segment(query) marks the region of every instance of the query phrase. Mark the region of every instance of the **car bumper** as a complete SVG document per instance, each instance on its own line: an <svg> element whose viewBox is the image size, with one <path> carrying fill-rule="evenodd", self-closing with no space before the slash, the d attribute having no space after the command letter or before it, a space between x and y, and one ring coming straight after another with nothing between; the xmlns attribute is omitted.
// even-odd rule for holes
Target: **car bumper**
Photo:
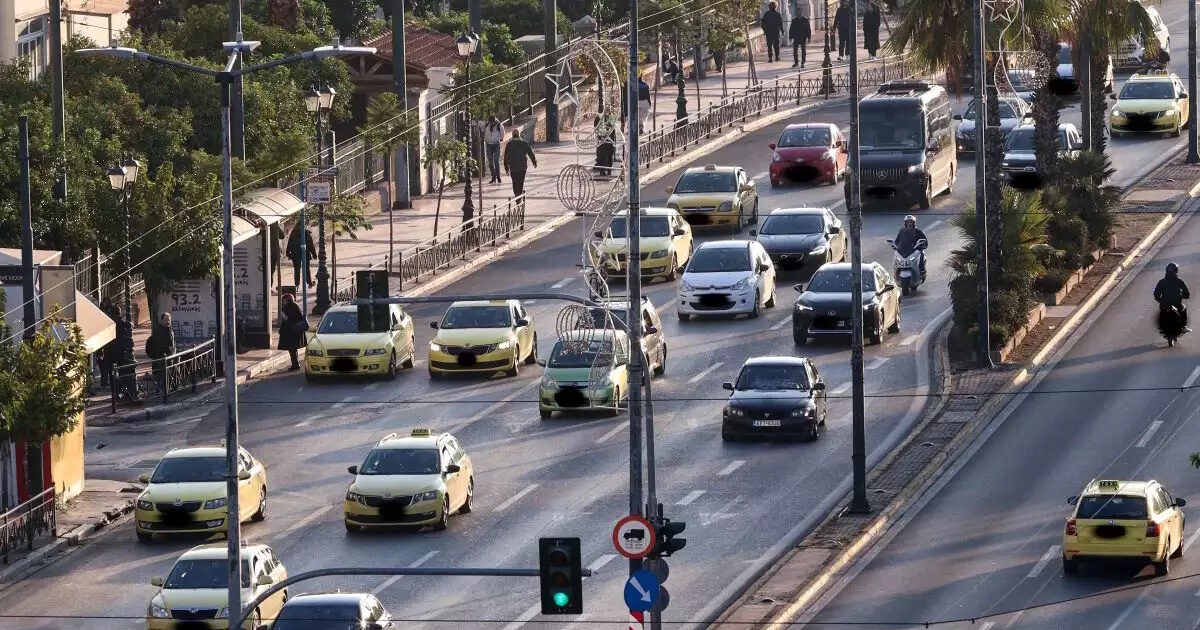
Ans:
<svg viewBox="0 0 1200 630"><path fill-rule="evenodd" d="M1005 180L1010 182L1016 178L1022 177L1039 176L1036 167L1003 168L1002 173Z"/></svg>
<svg viewBox="0 0 1200 630"><path fill-rule="evenodd" d="M162 535L210 533L226 530L227 512L226 508L208 509L202 509L177 515L168 514L155 510L135 510L135 528L138 532Z"/></svg>
<svg viewBox="0 0 1200 630"><path fill-rule="evenodd" d="M751 288L738 291L693 291L679 294L678 312L686 315L727 314L741 314L753 312L755 305L755 288Z"/></svg>
<svg viewBox="0 0 1200 630"><path fill-rule="evenodd" d="M793 312L793 333L798 336L802 334L812 337L817 336L851 336L853 323L849 316L815 316L809 313L803 313ZM877 326L874 315L866 314L863 321L863 335L870 335L876 332Z"/></svg>
<svg viewBox="0 0 1200 630"><path fill-rule="evenodd" d="M785 418L778 420L755 419L750 417L737 417L725 415L722 422L722 432L726 435L752 437L791 438L799 438L811 436L813 427L818 421L814 418Z"/></svg>
<svg viewBox="0 0 1200 630"><path fill-rule="evenodd" d="M824 264L827 251L822 251L819 253L789 253L769 252L770 257L777 270L788 271L793 271L802 270L810 267L814 269Z"/></svg>
<svg viewBox="0 0 1200 630"><path fill-rule="evenodd" d="M363 528L416 527L435 524L441 520L443 505L441 501L436 499L408 506L398 507L388 510L367 506L351 501L344 501L344 519L347 524Z"/></svg>
<svg viewBox="0 0 1200 630"><path fill-rule="evenodd" d="M834 172L834 162L825 160L799 162L788 160L781 160L783 161L772 162L769 168L769 174L771 181L777 184L782 182L790 178L792 173L797 169L804 169L815 171L819 176L826 177L831 177Z"/></svg>
<svg viewBox="0 0 1200 630"><path fill-rule="evenodd" d="M146 621L147 630L229 630L229 619L183 620L168 618L152 618L148 617ZM243 626L243 630L256 630L249 619Z"/></svg>
<svg viewBox="0 0 1200 630"><path fill-rule="evenodd" d="M305 373L310 376L375 375L387 373L389 358L386 353L377 355L353 357L339 357L311 356L306 353L305 360Z"/></svg>
<svg viewBox="0 0 1200 630"><path fill-rule="evenodd" d="M1114 131L1130 133L1157 133L1174 132L1178 124L1177 117L1172 115L1157 118L1146 121L1131 120L1127 117L1110 117L1109 122L1110 128Z"/></svg>
<svg viewBox="0 0 1200 630"><path fill-rule="evenodd" d="M614 409L617 405L613 399L615 390L611 388L603 389L594 392L590 392L583 388L579 388L581 396L577 400L583 404L577 406L561 405L556 395L567 388L557 387L553 388L541 387L539 391L539 411L558 411L563 412L600 409Z"/></svg>
<svg viewBox="0 0 1200 630"><path fill-rule="evenodd" d="M687 222L694 226L705 226L737 224L739 219L738 209L735 207L729 211L707 210L703 210L684 208L680 208L679 211Z"/></svg>
<svg viewBox="0 0 1200 630"><path fill-rule="evenodd" d="M645 259L640 262L640 272L643 277L652 277L660 275L667 275L671 271L670 262L670 253L666 257ZM628 266L626 261L622 261L606 255L602 267L602 269L605 275L609 277L626 274Z"/></svg>
<svg viewBox="0 0 1200 630"><path fill-rule="evenodd" d="M509 349L507 350L498 350L480 355L474 355L473 361L468 362L462 358L462 355L453 355L442 352L429 351L429 372L434 373L462 373L489 374L497 371L510 369L517 363L516 350Z"/></svg>

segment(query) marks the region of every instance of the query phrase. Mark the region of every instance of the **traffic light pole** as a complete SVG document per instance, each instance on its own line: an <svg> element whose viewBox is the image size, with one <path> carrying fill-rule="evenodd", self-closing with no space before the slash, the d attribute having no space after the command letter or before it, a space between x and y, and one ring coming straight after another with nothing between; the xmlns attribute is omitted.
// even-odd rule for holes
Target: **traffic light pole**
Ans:
<svg viewBox="0 0 1200 630"><path fill-rule="evenodd" d="M628 166L628 252L627 261L628 311L627 316L630 351L630 381L639 385L629 389L630 476L629 509L632 515L643 515L642 403L644 364L641 348L642 337L640 251L640 210L638 81L639 77L638 54L638 0L631 0L628 45L628 83L626 96L628 128L628 146L626 162ZM642 568L642 559L629 559L629 571L631 576Z"/></svg>
<svg viewBox="0 0 1200 630"><path fill-rule="evenodd" d="M863 347L864 320L862 286L861 232L862 228L861 198L858 69L857 60L859 51L852 46L849 63L849 103L850 111L849 142L850 146L847 207L850 218L852 303L851 370L852 384L852 455L853 491L849 509L851 513L869 513L871 509L866 493L865 412L864 360ZM857 2L849 2L851 41L856 41L857 21ZM884 325L881 320L876 326Z"/></svg>

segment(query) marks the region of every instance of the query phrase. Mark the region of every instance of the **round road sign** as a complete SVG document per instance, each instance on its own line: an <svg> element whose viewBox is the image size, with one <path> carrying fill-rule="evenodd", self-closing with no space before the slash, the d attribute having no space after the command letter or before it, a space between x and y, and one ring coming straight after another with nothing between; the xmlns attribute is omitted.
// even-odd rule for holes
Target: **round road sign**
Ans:
<svg viewBox="0 0 1200 630"><path fill-rule="evenodd" d="M612 536L615 549L624 557L632 559L638 559L646 557L653 549L656 539L653 525L646 519L637 515L629 515L619 520L614 527Z"/></svg>

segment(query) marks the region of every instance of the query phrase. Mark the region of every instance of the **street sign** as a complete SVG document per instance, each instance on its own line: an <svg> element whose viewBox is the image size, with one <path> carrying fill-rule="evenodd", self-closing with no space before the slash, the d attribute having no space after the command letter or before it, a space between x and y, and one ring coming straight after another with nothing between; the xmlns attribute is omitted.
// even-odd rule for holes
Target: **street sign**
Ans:
<svg viewBox="0 0 1200 630"><path fill-rule="evenodd" d="M328 181L310 181L306 182L307 203L312 204L327 204L331 202L332 196L332 184Z"/></svg>
<svg viewBox="0 0 1200 630"><path fill-rule="evenodd" d="M658 600L660 588L660 584L654 573L643 568L627 579L624 590L624 599L627 606L631 611L641 611L650 610Z"/></svg>
<svg viewBox="0 0 1200 630"><path fill-rule="evenodd" d="M301 179L304 181L310 181L316 179L334 179L339 173L339 167L331 166L325 166L320 168L307 168L302 171Z"/></svg>
<svg viewBox="0 0 1200 630"><path fill-rule="evenodd" d="M653 525L646 519L637 515L629 515L619 520L614 527L612 536L614 547L622 556L632 559L638 559L646 557L654 547L656 537Z"/></svg>

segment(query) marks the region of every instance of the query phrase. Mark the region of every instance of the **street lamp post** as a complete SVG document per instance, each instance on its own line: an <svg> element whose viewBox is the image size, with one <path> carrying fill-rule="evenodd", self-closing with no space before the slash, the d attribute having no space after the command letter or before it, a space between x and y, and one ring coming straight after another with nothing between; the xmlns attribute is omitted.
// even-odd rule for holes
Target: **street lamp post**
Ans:
<svg viewBox="0 0 1200 630"><path fill-rule="evenodd" d="M212 77L219 82L220 90L220 108L222 165L221 172L223 216L222 267L224 314L224 342L226 419L226 534L228 543L227 562L228 571L227 590L228 617L236 620L242 613L241 568L241 551L238 492L239 480L239 440L236 368L235 287L232 227L233 219L233 201L231 135L231 95L233 86L242 76L301 61L317 62L325 58L374 54L377 50L372 47L344 47L335 39L332 45L286 56L251 66L239 65L244 55L259 47L259 41L242 41L240 32L236 41L223 43L223 50L229 56L223 69L217 70L171 59L128 47L80 49L76 52L85 55L100 55L146 61Z"/></svg>
<svg viewBox="0 0 1200 630"><path fill-rule="evenodd" d="M474 156L473 147L473 131L471 117L471 75L472 57L479 43L479 38L472 32L468 31L459 36L456 41L458 55L464 60L465 70L465 83L466 91L463 117L468 158L465 163L463 176L465 185L464 190L464 201L462 207L462 214L464 223L468 221L474 217L475 210L472 198L472 182L473 178L471 160Z"/></svg>
<svg viewBox="0 0 1200 630"><path fill-rule="evenodd" d="M331 110L337 93L333 87L325 86L318 92L315 87L306 94L305 101L306 110L314 114L316 123L316 161L319 172L326 165L324 141L324 120ZM318 267L316 277L316 302L313 309L314 314L323 314L331 305L329 280L330 276L327 266L325 229L326 231L325 204L318 204Z"/></svg>
<svg viewBox="0 0 1200 630"><path fill-rule="evenodd" d="M121 194L121 199L123 214L124 247L123 260L124 264L123 287L124 315L132 323L130 282L131 264L129 195L133 185L137 180L141 167L140 162L129 156L122 164L115 165L106 172L113 190Z"/></svg>
<svg viewBox="0 0 1200 630"><path fill-rule="evenodd" d="M832 71L831 48L832 44L828 11L828 0L823 0L824 6L824 46L822 66L822 85L821 92L827 99L834 91L832 76Z"/></svg>

